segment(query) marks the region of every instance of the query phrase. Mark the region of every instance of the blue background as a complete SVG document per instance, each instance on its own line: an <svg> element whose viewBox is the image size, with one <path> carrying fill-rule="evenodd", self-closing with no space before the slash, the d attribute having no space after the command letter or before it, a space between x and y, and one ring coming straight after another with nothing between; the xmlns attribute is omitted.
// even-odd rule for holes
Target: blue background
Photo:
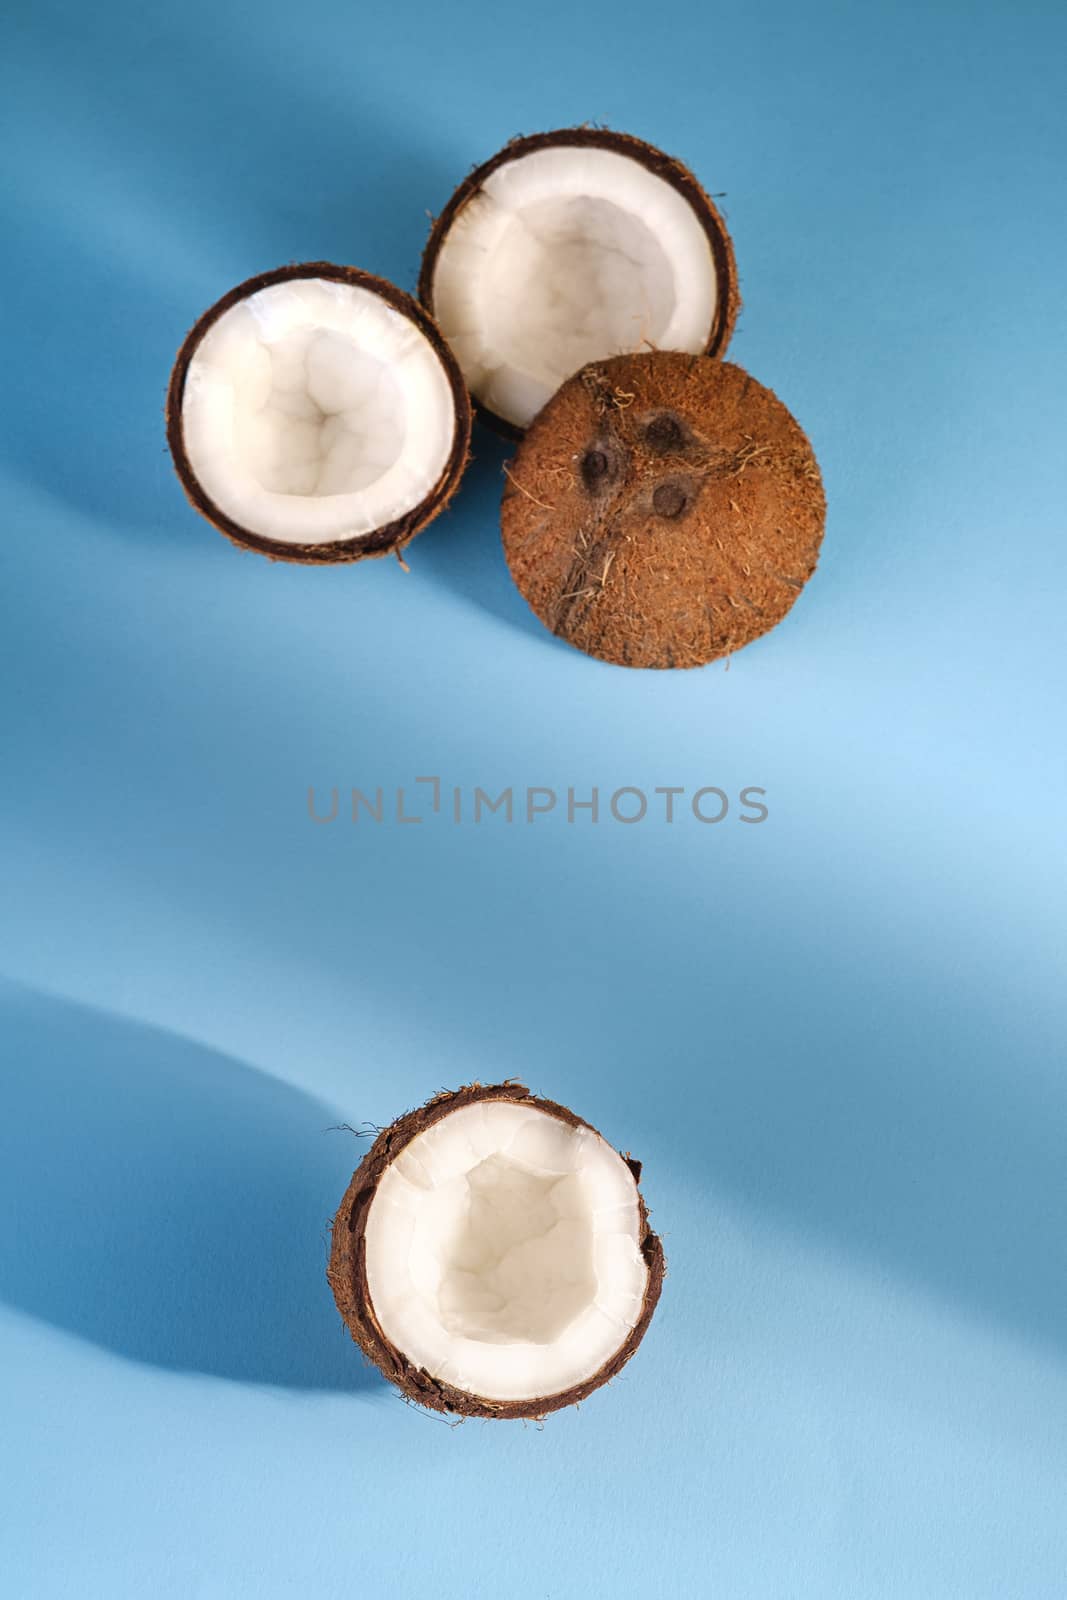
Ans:
<svg viewBox="0 0 1067 1600"><path fill-rule="evenodd" d="M341 0L92 7L14 0L3 20L3 416L0 428L2 767L0 1441L4 1597L476 1596L1061 1597L1067 1592L1067 1081L1064 1057L1063 451L1065 15L1056 4L574 4L356 7ZM815 440L831 507L820 572L784 626L731 661L693 674L631 674L584 659L545 635L509 584L495 529L503 448L484 438L458 504L411 547L411 564L303 571L236 552L184 505L162 444L162 391L183 331L229 285L285 260L333 257L413 285L427 224L463 173L513 134L590 118L633 130L688 160L729 213L747 302L731 354L783 396ZM644 1347L619 1383L545 1426L446 1425L406 1408L358 1363L323 1282L326 1226L362 1146L331 1123L383 1122L442 1085L512 1074L573 1105L646 1162L646 1192L670 1254L667 1293ZM768 822L454 824L311 825L307 786L395 787L434 772L449 786L764 786Z"/></svg>

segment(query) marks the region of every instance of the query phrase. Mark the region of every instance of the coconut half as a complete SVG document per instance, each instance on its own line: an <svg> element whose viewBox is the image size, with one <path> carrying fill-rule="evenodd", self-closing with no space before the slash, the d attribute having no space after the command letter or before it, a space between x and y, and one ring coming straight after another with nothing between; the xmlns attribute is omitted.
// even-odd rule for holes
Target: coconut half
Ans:
<svg viewBox="0 0 1067 1600"><path fill-rule="evenodd" d="M415 300L382 279L353 268L316 262L277 269L238 285L202 316L184 341L171 376L166 411L168 441L178 476L193 506L234 542L276 558L309 563L349 561L400 550L445 505L459 482L470 446L470 403L456 361L430 318Z"/></svg>
<svg viewBox="0 0 1067 1600"><path fill-rule="evenodd" d="M732 245L723 218L687 168L639 139L602 129L574 128L515 140L469 176L436 220L424 255L418 292L454 351L470 389L486 419L517 437L565 380L590 361L653 347L720 355L728 342L740 305Z"/></svg>
<svg viewBox="0 0 1067 1600"><path fill-rule="evenodd" d="M638 1187L641 1164L616 1152L590 1125L559 1104L531 1096L523 1084L511 1082L443 1093L382 1131L356 1171L334 1220L328 1277L339 1309L363 1353L412 1401L459 1416L536 1418L583 1399L619 1372L645 1333L660 1293L665 1261Z"/></svg>
<svg viewBox="0 0 1067 1600"><path fill-rule="evenodd" d="M600 660L631 667L685 669L730 655L783 621L817 567L827 508L821 475L809 440L784 403L743 369L727 361L660 350L618 357L586 367L563 386L530 427L507 473L501 508L502 540L511 575L534 612L559 637Z"/></svg>

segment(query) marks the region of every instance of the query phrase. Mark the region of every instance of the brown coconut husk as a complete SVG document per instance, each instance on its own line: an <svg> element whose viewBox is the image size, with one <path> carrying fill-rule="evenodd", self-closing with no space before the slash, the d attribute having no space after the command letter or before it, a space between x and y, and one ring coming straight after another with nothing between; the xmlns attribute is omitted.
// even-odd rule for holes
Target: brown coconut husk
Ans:
<svg viewBox="0 0 1067 1600"><path fill-rule="evenodd" d="M806 434L775 395L734 364L672 352L651 352L591 364L567 382L535 418L507 474L502 506L503 544L512 576L533 610L551 631L592 656L627 667L694 667L732 653L781 622L815 569L824 529L825 499L819 470Z"/></svg>
<svg viewBox="0 0 1067 1600"><path fill-rule="evenodd" d="M321 261L286 266L255 276L232 289L200 317L182 343L170 378L165 409L167 441L179 480L192 506L237 546L264 554L273 560L315 565L353 562L395 553L399 558L408 542L449 503L459 484L469 457L472 414L469 396L455 357L430 316L416 300L388 281L359 269ZM447 374L455 410L454 440L447 464L434 487L424 500L401 518L358 538L324 544L290 544L266 538L236 522L215 504L201 486L186 451L182 429L182 402L188 366L203 336L225 311L264 288L287 280L316 278L353 285L373 292L416 325L433 347Z"/></svg>
<svg viewBox="0 0 1067 1600"><path fill-rule="evenodd" d="M451 1092L442 1092L381 1131L354 1174L332 1224L332 1243L327 1275L339 1310L359 1349L407 1399L427 1408L459 1417L535 1420L581 1401L617 1375L642 1341L660 1296L666 1265L661 1241L651 1229L644 1200L638 1192L641 1252L648 1268L648 1281L642 1315L630 1335L607 1363L583 1383L562 1392L530 1400L507 1402L489 1400L456 1388L413 1366L382 1331L375 1315L367 1281L365 1258L365 1228L371 1202L383 1173L414 1138L456 1110L476 1102L499 1100L525 1103L571 1126L593 1128L565 1106L532 1095L523 1084L513 1080L494 1085L472 1084ZM627 1154L623 1157L638 1183L642 1164Z"/></svg>
<svg viewBox="0 0 1067 1600"><path fill-rule="evenodd" d="M434 312L433 280L439 251L458 214L480 191L487 178L500 167L516 159L550 147L600 147L631 158L668 183L689 202L709 241L718 285L717 307L705 354L723 355L729 343L742 305L733 245L723 215L689 169L681 162L635 136L600 127L580 126L514 138L489 160L476 167L458 187L434 223L422 258L417 296L432 316ZM475 398L475 409L484 421L507 438L521 439L524 429L497 415Z"/></svg>

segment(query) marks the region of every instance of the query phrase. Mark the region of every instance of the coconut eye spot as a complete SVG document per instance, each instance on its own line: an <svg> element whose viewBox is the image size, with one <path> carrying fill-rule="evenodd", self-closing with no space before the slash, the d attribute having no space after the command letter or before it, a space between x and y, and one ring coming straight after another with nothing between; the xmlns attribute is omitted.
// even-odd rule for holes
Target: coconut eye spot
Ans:
<svg viewBox="0 0 1067 1600"><path fill-rule="evenodd" d="M645 427L643 436L646 447L656 454L666 455L679 452L685 444L685 430L677 417L670 413L659 413Z"/></svg>
<svg viewBox="0 0 1067 1600"><path fill-rule="evenodd" d="M476 397L495 415L523 428L565 380L586 363L650 344L697 353L707 348L718 304L718 284L708 236L690 200L650 166L615 149L563 143L521 154L490 171L478 191L457 214L441 244L433 274L433 309Z"/></svg>
<svg viewBox="0 0 1067 1600"><path fill-rule="evenodd" d="M190 358L182 398L182 436L192 473L211 501L236 524L277 543L309 544L360 537L406 516L434 489L450 461L456 425L455 406L445 367L420 327L367 287L323 278L292 278L270 284L229 306L208 328Z"/></svg>
<svg viewBox="0 0 1067 1600"><path fill-rule="evenodd" d="M657 515L665 519L672 520L682 515L689 501L689 497L685 489L678 483L662 483L654 490L652 498L653 509Z"/></svg>
<svg viewBox="0 0 1067 1600"><path fill-rule="evenodd" d="M598 446L594 446L586 450L581 459L580 474L584 485L588 491L595 492L608 486L616 475L616 466L609 451Z"/></svg>

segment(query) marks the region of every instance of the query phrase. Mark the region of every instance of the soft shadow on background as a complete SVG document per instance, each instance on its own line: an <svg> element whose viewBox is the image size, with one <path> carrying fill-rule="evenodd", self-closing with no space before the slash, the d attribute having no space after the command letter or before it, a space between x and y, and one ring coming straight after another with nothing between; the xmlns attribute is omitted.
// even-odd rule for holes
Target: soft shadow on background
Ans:
<svg viewBox="0 0 1067 1600"><path fill-rule="evenodd" d="M463 480L462 496L433 527L429 537L419 537L405 553L414 575L429 579L505 623L535 638L542 648L573 654L573 648L545 629L516 588L507 567L500 532L500 505L505 483L505 466L513 460L517 445L493 433L484 423L476 422L471 444L472 456Z"/></svg>
<svg viewBox="0 0 1067 1600"><path fill-rule="evenodd" d="M325 1281L329 1209L343 1193L345 1162L356 1165L363 1146L346 1131L324 1132L336 1120L324 1105L262 1073L176 1035L0 981L0 1010L6 1067L5 1111L0 1123L0 1203L9 1235L0 1262L0 1297L19 1309L131 1359L174 1370L302 1390L369 1391L385 1387L348 1338Z"/></svg>
<svg viewBox="0 0 1067 1600"><path fill-rule="evenodd" d="M1060 1130L1067 1125L1067 1083L1054 1072L1062 998L1045 973L1060 911L1038 833L1008 837L995 819L971 821L989 855L984 873L972 870L973 841L913 787L956 737L973 741L951 768L954 789L978 794L995 761L984 732L929 695L908 713L910 738L929 742L906 760L847 684L825 699L804 760L789 743L806 687L736 671L724 684L755 736L729 725L703 750L698 677L660 689L640 675L615 699L611 671L511 634L531 655L525 679L488 631L465 638L461 617L434 622L418 579L379 562L303 593L305 574L220 551L218 582L182 570L163 592L109 546L59 529L60 572L12 612L6 729L23 778L4 809L13 841L27 839L26 860L13 849L6 884L20 917L8 969L46 986L33 951L48 948L86 997L131 985L147 1015L188 1014L194 1027L280 1074L298 1076L340 1108L316 1122L388 1118L443 1085L513 1073L570 1101L647 1161L653 1206L657 1171L698 1183L1023 1337L1067 1353L1067 1235L1053 1223L1067 1208ZM767 782L773 817L764 827L565 822L564 806L541 823L451 824L446 785L510 783L601 784L605 811L613 783ZM306 817L307 784L393 788L425 770L443 774L445 811L413 828L338 821L316 828ZM340 1171L314 1222L320 1229L348 1175ZM695 728L681 741L668 713L682 706ZM473 542L497 536L473 517L460 536ZM319 1154L290 1149L298 1181ZM769 683L787 708L776 720L762 699ZM400 620L419 652L389 637ZM264 1095L302 1097L264 1078ZM391 667L387 686L372 675L376 657ZM350 1081L352 1040L365 1067ZM991 697L967 715L989 722Z"/></svg>
<svg viewBox="0 0 1067 1600"><path fill-rule="evenodd" d="M130 21L123 42L125 72L121 93L102 101L82 69L99 31L95 15L45 0L9 39L5 97L23 132L0 156L0 171L12 186L13 233L34 268L6 276L6 356L18 379L19 405L9 408L0 442L0 461L16 475L138 539L210 536L186 515L165 448L162 414L168 373L184 335L198 315L239 280L293 260L328 259L361 266L413 289L429 224L426 213L450 188L455 176L438 142L393 112L379 85L362 81L358 59L341 61L313 80L293 70L293 54L225 10L197 8ZM54 51L49 21L65 40L62 54ZM295 137L293 130L310 126L315 139Z"/></svg>

